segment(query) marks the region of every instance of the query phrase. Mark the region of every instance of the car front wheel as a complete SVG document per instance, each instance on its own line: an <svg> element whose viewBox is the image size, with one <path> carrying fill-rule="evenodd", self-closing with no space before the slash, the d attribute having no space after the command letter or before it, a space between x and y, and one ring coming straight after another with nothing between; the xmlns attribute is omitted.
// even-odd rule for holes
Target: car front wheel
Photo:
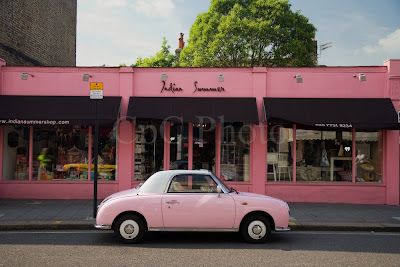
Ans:
<svg viewBox="0 0 400 267"><path fill-rule="evenodd" d="M249 243L264 243L269 239L271 232L271 226L268 220L263 216L259 215L255 215L249 217L244 221L241 229L241 233L245 241Z"/></svg>
<svg viewBox="0 0 400 267"><path fill-rule="evenodd" d="M136 215L125 215L118 219L118 220L115 225L114 232L114 233L118 239L119 240L124 243L130 244L139 243L143 238L145 230L144 223L143 219Z"/></svg>

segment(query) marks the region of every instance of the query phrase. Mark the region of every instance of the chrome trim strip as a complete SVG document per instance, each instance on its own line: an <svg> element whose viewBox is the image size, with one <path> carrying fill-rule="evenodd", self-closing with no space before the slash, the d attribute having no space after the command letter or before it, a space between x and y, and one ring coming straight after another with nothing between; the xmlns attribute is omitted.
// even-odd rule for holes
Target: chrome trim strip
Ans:
<svg viewBox="0 0 400 267"><path fill-rule="evenodd" d="M177 228L172 228L158 227L160 228L155 227L151 227L150 226L149 231L168 231L175 232L179 231L188 232L237 232L240 230L237 228L184 228L186 227L181 228L175 227Z"/></svg>
<svg viewBox="0 0 400 267"><path fill-rule="evenodd" d="M111 229L111 225L94 225L94 227L98 229L109 230Z"/></svg>
<svg viewBox="0 0 400 267"><path fill-rule="evenodd" d="M279 227L275 228L275 231L280 232L286 231L290 231L291 230L288 226L287 228L282 227Z"/></svg>

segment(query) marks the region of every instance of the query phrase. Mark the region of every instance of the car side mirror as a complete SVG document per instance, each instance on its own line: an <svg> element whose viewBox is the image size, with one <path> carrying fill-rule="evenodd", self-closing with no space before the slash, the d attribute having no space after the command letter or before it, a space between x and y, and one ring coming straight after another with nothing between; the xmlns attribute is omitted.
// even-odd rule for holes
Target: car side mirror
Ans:
<svg viewBox="0 0 400 267"><path fill-rule="evenodd" d="M218 184L217 188L218 198L220 198L221 197L221 193L224 191L222 189Z"/></svg>

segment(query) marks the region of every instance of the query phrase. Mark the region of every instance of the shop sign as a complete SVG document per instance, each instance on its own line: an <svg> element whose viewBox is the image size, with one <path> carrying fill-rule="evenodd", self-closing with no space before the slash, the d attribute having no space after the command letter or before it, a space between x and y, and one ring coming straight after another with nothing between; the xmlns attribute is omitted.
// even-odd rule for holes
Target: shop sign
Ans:
<svg viewBox="0 0 400 267"><path fill-rule="evenodd" d="M318 127L322 127L339 128L351 128L353 127L352 124L341 124L331 123L327 123L325 124L316 124L314 125Z"/></svg>
<svg viewBox="0 0 400 267"><path fill-rule="evenodd" d="M178 86L177 88L175 83L170 83L170 85L171 86L167 87L166 88L165 81L162 81L163 85L160 93L162 93L164 91L172 91L170 92L175 93L177 91L183 91L183 89L179 87Z"/></svg>
<svg viewBox="0 0 400 267"><path fill-rule="evenodd" d="M198 88L197 85L198 82L196 80L194 83L195 89L193 93L200 92L223 92L225 91L223 87L209 88Z"/></svg>
<svg viewBox="0 0 400 267"><path fill-rule="evenodd" d="M223 92L225 91L224 87L214 87L216 88L210 87L197 87L197 81L195 81L194 84L195 89L193 92L193 93L200 92ZM169 91L173 93L182 91L184 90L180 87L176 86L176 84L174 83L170 83L167 87L165 81L162 81L163 85L160 93L162 93L165 91Z"/></svg>
<svg viewBox="0 0 400 267"><path fill-rule="evenodd" d="M91 82L90 85L90 99L103 99L103 83L101 82Z"/></svg>

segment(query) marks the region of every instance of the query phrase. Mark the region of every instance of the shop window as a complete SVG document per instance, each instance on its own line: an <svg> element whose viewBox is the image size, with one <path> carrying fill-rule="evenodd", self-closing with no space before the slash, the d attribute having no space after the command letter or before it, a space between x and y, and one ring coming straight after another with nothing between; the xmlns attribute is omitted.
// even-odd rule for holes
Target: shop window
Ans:
<svg viewBox="0 0 400 267"><path fill-rule="evenodd" d="M293 130L289 128L285 128L279 125L268 125L267 146L267 181L292 181L293 179Z"/></svg>
<svg viewBox="0 0 400 267"><path fill-rule="evenodd" d="M296 180L299 182L316 182L320 181L329 182L352 182L352 132L336 131L321 131L298 129L296 132Z"/></svg>
<svg viewBox="0 0 400 267"><path fill-rule="evenodd" d="M382 182L383 156L383 132L381 131L379 132L356 132L356 152L357 150L356 159L356 182Z"/></svg>
<svg viewBox="0 0 400 267"><path fill-rule="evenodd" d="M3 128L4 133L3 148L3 180L29 180L29 142L30 130L29 126L23 126L5 125Z"/></svg>
<svg viewBox="0 0 400 267"><path fill-rule="evenodd" d="M242 123L226 123L222 125L221 134L221 179L228 181L242 181L246 182L250 181L250 125Z"/></svg>
<svg viewBox="0 0 400 267"><path fill-rule="evenodd" d="M98 160L98 180L116 180L117 168L116 162L117 162L116 158L117 154L117 144L116 140L117 132L117 127L113 128L113 127L99 127ZM90 180L93 180L94 176L94 166L91 171L92 171ZM94 137L92 137L92 146L93 148L94 142ZM94 161L92 155L92 157L92 164ZM92 149L93 153L94 149Z"/></svg>
<svg viewBox="0 0 400 267"><path fill-rule="evenodd" d="M89 126L34 126L33 131L33 155L32 180L88 180L88 140Z"/></svg>
<svg viewBox="0 0 400 267"><path fill-rule="evenodd" d="M215 173L215 124L209 123L202 124L193 124L193 169L204 169L209 170Z"/></svg>
<svg viewBox="0 0 400 267"><path fill-rule="evenodd" d="M175 124L171 122L170 133L170 170L177 169L188 169L188 149L189 145L188 134L188 128L187 124L185 125Z"/></svg>
<svg viewBox="0 0 400 267"><path fill-rule="evenodd" d="M153 173L163 169L164 147L164 139L163 132L164 123L157 121L137 120L136 124L135 135L135 159L134 174L135 180L145 180L153 174Z"/></svg>

